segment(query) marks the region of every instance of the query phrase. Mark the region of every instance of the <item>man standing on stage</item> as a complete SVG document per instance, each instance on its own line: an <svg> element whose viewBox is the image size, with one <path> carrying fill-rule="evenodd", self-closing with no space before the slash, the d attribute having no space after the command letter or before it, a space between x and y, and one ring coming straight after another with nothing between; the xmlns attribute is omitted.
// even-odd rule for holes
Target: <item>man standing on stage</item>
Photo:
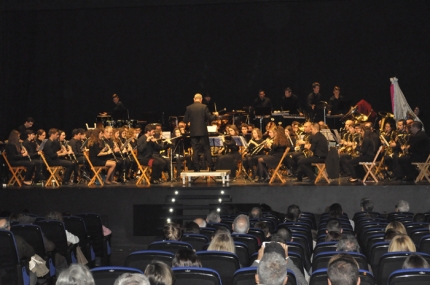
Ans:
<svg viewBox="0 0 430 285"><path fill-rule="evenodd" d="M307 104L309 116L311 122L317 122L321 120L323 120L323 114L320 110L316 109L318 108L317 104L320 103L321 99L321 94L319 93L320 89L320 85L317 81L312 84L313 91L308 96L307 100Z"/></svg>
<svg viewBox="0 0 430 285"><path fill-rule="evenodd" d="M189 123L190 129L191 144L193 151L193 155L194 171L199 173L200 168L198 163L199 159L198 157L199 153L203 152L206 160L209 166L211 171L215 171L214 164L211 157L208 133L207 128L208 122L212 121L218 116L218 112L214 112L213 115L210 113L208 107L204 104L202 104L202 95L198 93L194 95L194 103L186 107L186 112L184 118L184 123Z"/></svg>
<svg viewBox="0 0 430 285"><path fill-rule="evenodd" d="M303 114L300 110L300 106L298 96L294 94L292 94L292 90L290 87L286 87L284 95L281 99L281 110L284 111L289 111L290 114L299 114L301 117Z"/></svg>
<svg viewBox="0 0 430 285"><path fill-rule="evenodd" d="M112 111L112 118L115 120L124 119L128 119L128 110L120 100L118 95L117 94L113 94L112 97L113 103L114 101L115 106Z"/></svg>
<svg viewBox="0 0 430 285"><path fill-rule="evenodd" d="M329 109L327 115L337 115L342 114L345 112L344 108L345 108L343 100L343 96L340 95L340 88L339 86L335 86L333 91L333 95L329 100Z"/></svg>

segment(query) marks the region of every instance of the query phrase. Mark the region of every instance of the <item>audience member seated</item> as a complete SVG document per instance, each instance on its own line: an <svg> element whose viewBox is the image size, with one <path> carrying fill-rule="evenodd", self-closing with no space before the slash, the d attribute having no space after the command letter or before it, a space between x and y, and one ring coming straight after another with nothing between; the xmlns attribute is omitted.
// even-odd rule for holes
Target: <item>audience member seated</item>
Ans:
<svg viewBox="0 0 430 285"><path fill-rule="evenodd" d="M221 221L221 219L219 213L216 211L212 211L207 215L206 222L209 223L213 223L211 224L220 223Z"/></svg>
<svg viewBox="0 0 430 285"><path fill-rule="evenodd" d="M400 235L404 234L396 230L392 229L389 229L385 231L384 237L384 241L389 242L390 242L395 236Z"/></svg>
<svg viewBox="0 0 430 285"><path fill-rule="evenodd" d="M148 279L145 275L137 273L124 273L116 279L114 285L150 285L150 283Z"/></svg>
<svg viewBox="0 0 430 285"><path fill-rule="evenodd" d="M83 265L79 264L71 264L70 267L60 273L59 277L57 279L56 285L70 285L74 284L79 285L95 285L95 282L91 273L87 267Z"/></svg>
<svg viewBox="0 0 430 285"><path fill-rule="evenodd" d="M266 243L262 246L258 252L258 256L251 266L252 267L256 267L256 266L260 267L264 259L267 254L275 254L279 256L283 259L286 264L286 269L291 270L294 274L296 278L298 285L306 285L308 284L304 276L299 268L295 265L293 261L288 259L288 247L285 243L275 242L269 242L271 243ZM266 282L262 283L260 279L261 284L267 284Z"/></svg>
<svg viewBox="0 0 430 285"><path fill-rule="evenodd" d="M292 219L292 221L296 221L300 218L301 212L300 207L297 205L293 204L289 206L288 207L287 211L286 216L289 216L290 220Z"/></svg>
<svg viewBox="0 0 430 285"><path fill-rule="evenodd" d="M328 285L359 285L360 283L359 270L359 266L357 262L353 257L347 254L341 254L333 256L329 261L327 273L328 277Z"/></svg>
<svg viewBox="0 0 430 285"><path fill-rule="evenodd" d="M260 208L258 207L253 207L250 213L250 216L248 216L252 219L258 219L262 218L262 212Z"/></svg>
<svg viewBox="0 0 430 285"><path fill-rule="evenodd" d="M207 249L207 250L220 251L224 251L228 252L235 253L235 247L233 238L231 237L230 233L227 229L223 228L219 228L214 234L210 243Z"/></svg>
<svg viewBox="0 0 430 285"><path fill-rule="evenodd" d="M410 208L409 203L407 201L403 200L399 200L396 206L395 207L395 212L409 212Z"/></svg>
<svg viewBox="0 0 430 285"><path fill-rule="evenodd" d="M385 229L385 232L387 232L387 230L391 229L395 231L404 235L407 235L407 233L406 229L402 223L397 221L393 221L388 224Z"/></svg>
<svg viewBox="0 0 430 285"><path fill-rule="evenodd" d="M201 218L197 218L193 221L201 228L206 227L206 225L207 225L205 220Z"/></svg>
<svg viewBox="0 0 430 285"><path fill-rule="evenodd" d="M255 277L256 284L273 285L278 285L282 284L283 285L287 284L288 279L287 272L287 263L280 254L274 252L272 253L268 253L264 255L257 269L257 273Z"/></svg>
<svg viewBox="0 0 430 285"><path fill-rule="evenodd" d="M265 240L269 240L271 236L270 230L268 226L263 222L259 222L255 223L253 227L256 228L263 230L265 236Z"/></svg>
<svg viewBox="0 0 430 285"><path fill-rule="evenodd" d="M342 233L343 231L340 224L339 220L333 218L328 220L326 230L326 235L327 233L325 240L326 242L331 241L339 241L342 236Z"/></svg>
<svg viewBox="0 0 430 285"><path fill-rule="evenodd" d="M277 230L277 232L273 235L271 237L271 241L275 241L279 242L281 239L283 243L284 243L293 241L292 232L287 228L281 228Z"/></svg>
<svg viewBox="0 0 430 285"><path fill-rule="evenodd" d="M336 251L353 252L360 252L360 247L356 238L352 235L342 235L342 236L339 240L336 247Z"/></svg>
<svg viewBox="0 0 430 285"><path fill-rule="evenodd" d="M201 261L200 260L193 250L187 249L181 249L176 252L176 253L172 261L172 268L175 267L202 267Z"/></svg>
<svg viewBox="0 0 430 285"><path fill-rule="evenodd" d="M200 229L199 225L194 222L188 222L184 224L184 229L183 229L185 233L189 233L198 234L200 233Z"/></svg>
<svg viewBox="0 0 430 285"><path fill-rule="evenodd" d="M182 235L182 231L179 225L174 223L169 223L165 225L163 229L164 237L165 240L169 240L178 241L181 239Z"/></svg>
<svg viewBox="0 0 430 285"><path fill-rule="evenodd" d="M335 218L337 219L342 218L344 213L342 207L339 203L334 203L328 207L328 211L331 218ZM354 229L355 225L354 221L350 220L349 221L350 223L353 229Z"/></svg>
<svg viewBox="0 0 430 285"><path fill-rule="evenodd" d="M62 213L54 211L52 212L51 212L46 216L46 220L53 220L62 222L64 224ZM67 240L67 242L71 244L75 244L79 243L79 238L71 233L69 232L65 229Z"/></svg>
<svg viewBox="0 0 430 285"><path fill-rule="evenodd" d="M402 269L425 268L430 268L430 266L429 264L421 255L417 254L411 254L411 255L407 257L402 266Z"/></svg>
<svg viewBox="0 0 430 285"><path fill-rule="evenodd" d="M361 211L364 212L372 212L374 207L373 201L371 199L367 198L362 198L360 202Z"/></svg>
<svg viewBox="0 0 430 285"><path fill-rule="evenodd" d="M388 252L397 252L401 251L410 252L416 252L416 248L415 245L410 237L406 235L396 235L391 241L389 245Z"/></svg>
<svg viewBox="0 0 430 285"><path fill-rule="evenodd" d="M242 215L238 215L234 220L232 226L233 233L242 234L247 234L250 226L249 218L247 215L241 214Z"/></svg>
<svg viewBox="0 0 430 285"><path fill-rule="evenodd" d="M425 215L422 213L416 213L413 218L413 222L416 223L423 223L427 222L425 220Z"/></svg>
<svg viewBox="0 0 430 285"><path fill-rule="evenodd" d="M144 274L148 279L151 285L161 285L159 284L168 285L172 285L174 282L174 276L172 271L170 267L164 263L160 261L153 261L152 263L148 264L145 270Z"/></svg>

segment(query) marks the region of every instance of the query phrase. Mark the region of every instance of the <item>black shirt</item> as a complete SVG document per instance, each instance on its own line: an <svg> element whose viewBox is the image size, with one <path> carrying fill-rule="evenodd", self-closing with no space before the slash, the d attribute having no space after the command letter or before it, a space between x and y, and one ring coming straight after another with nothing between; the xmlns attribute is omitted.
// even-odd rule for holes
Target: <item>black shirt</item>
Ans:
<svg viewBox="0 0 430 285"><path fill-rule="evenodd" d="M281 99L281 110L284 111L289 111L290 114L297 114L301 112L299 112L300 106L298 96L292 93L290 97L283 96Z"/></svg>
<svg viewBox="0 0 430 285"><path fill-rule="evenodd" d="M112 111L112 117L114 120L127 119L128 119L127 109L120 100L115 106Z"/></svg>
<svg viewBox="0 0 430 285"><path fill-rule="evenodd" d="M259 97L254 100L254 105L253 103L254 110L260 109L263 108L270 108L270 112L272 109L272 103L270 99L266 97L263 97L262 99ZM267 115L269 115L268 113Z"/></svg>
<svg viewBox="0 0 430 285"><path fill-rule="evenodd" d="M329 104L328 108L331 112L331 115L336 115L343 114L345 110L344 101L342 96L339 96L339 98L337 98L334 96L332 96L329 100Z"/></svg>
<svg viewBox="0 0 430 285"><path fill-rule="evenodd" d="M322 158L323 158L327 157L328 151L328 143L326 138L321 132L317 132L316 134L310 136L309 141L311 145L310 151L311 150L315 156Z"/></svg>

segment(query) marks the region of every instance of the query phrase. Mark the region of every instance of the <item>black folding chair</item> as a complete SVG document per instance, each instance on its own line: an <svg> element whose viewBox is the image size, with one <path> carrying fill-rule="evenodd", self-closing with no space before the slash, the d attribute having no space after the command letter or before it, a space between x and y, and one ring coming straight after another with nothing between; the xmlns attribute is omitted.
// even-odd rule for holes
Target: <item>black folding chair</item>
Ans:
<svg viewBox="0 0 430 285"><path fill-rule="evenodd" d="M155 260L163 262L170 266L172 265L172 261L174 257L174 254L170 252L157 250L143 250L141 251L137 251L130 253L127 257L125 261L125 267L131 267L136 268L142 271L145 271L146 267L150 263Z"/></svg>
<svg viewBox="0 0 430 285"><path fill-rule="evenodd" d="M233 277L234 273L240 268L239 260L237 255L229 252L217 251L200 251L195 254L199 257L203 267L210 268L217 271L220 275L223 285L227 285L232 284Z"/></svg>
<svg viewBox="0 0 430 285"><path fill-rule="evenodd" d="M191 244L185 242L179 241L158 241L151 243L148 247L149 250L155 250L171 252L171 253L175 254L178 250L183 249L188 249L192 250L193 248Z"/></svg>
<svg viewBox="0 0 430 285"><path fill-rule="evenodd" d="M87 231L84 219L82 217L74 216L63 216L63 220L66 228L69 232L75 235L79 238L79 244L81 249L89 263L87 266L94 267L95 257L95 253L91 241L90 237Z"/></svg>
<svg viewBox="0 0 430 285"><path fill-rule="evenodd" d="M26 262L28 265L28 260L24 261L20 261L19 258L16 245L14 236L12 232L3 230L0 230L0 273L2 270L2 274L0 274L0 284L6 284L19 285L23 284L26 285L30 283L30 279L26 267Z"/></svg>
<svg viewBox="0 0 430 285"><path fill-rule="evenodd" d="M108 266L104 266L100 267L94 268L90 270L94 279L96 285L100 284L102 285L107 284L114 284L115 280L120 276L125 273L137 273L142 274L144 273L140 270L135 268L128 267Z"/></svg>
<svg viewBox="0 0 430 285"><path fill-rule="evenodd" d="M217 271L209 268L187 267L176 267L172 269L175 276L175 285L226 285L221 282L221 278Z"/></svg>
<svg viewBox="0 0 430 285"><path fill-rule="evenodd" d="M197 251L202 250L205 245L209 242L209 240L205 235L199 234L194 234L184 233L182 236L181 241L186 242L192 245L193 248Z"/></svg>
<svg viewBox="0 0 430 285"><path fill-rule="evenodd" d="M415 269L416 268L412 269L405 269L397 270L392 273L389 278L389 285L415 285L430 284L430 269L419 268Z"/></svg>

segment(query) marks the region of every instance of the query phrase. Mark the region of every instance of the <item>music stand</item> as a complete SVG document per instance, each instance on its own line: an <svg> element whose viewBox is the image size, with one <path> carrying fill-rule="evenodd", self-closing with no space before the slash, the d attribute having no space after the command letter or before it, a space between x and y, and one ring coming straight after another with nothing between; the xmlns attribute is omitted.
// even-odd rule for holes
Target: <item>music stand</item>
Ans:
<svg viewBox="0 0 430 285"><path fill-rule="evenodd" d="M263 134L262 125L263 118L270 118L271 114L271 107L269 106L267 107L255 107L254 110L255 119L259 119L260 123L260 130Z"/></svg>
<svg viewBox="0 0 430 285"><path fill-rule="evenodd" d="M242 146L246 148L248 147L248 144L243 136L232 136L232 138L236 143L237 146ZM234 182L235 181L239 178L245 179L244 180L246 184L246 180L253 182L252 180L246 172L242 166L239 173L239 175L234 178ZM242 165L243 167L243 163L242 161Z"/></svg>

